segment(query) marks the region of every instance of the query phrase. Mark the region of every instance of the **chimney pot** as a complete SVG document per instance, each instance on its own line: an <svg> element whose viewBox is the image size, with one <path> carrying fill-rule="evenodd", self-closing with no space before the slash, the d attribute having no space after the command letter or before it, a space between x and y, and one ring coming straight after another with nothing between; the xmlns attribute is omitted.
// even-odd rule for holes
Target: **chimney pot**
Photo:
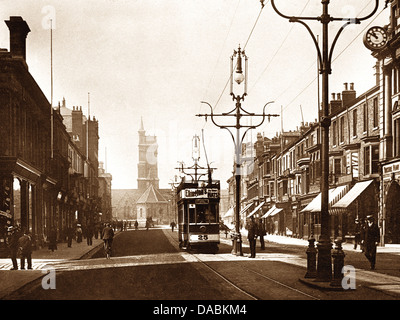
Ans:
<svg viewBox="0 0 400 320"><path fill-rule="evenodd" d="M347 92L348 88L348 83L346 83L348 82L344 83L344 90L346 90Z"/></svg>
<svg viewBox="0 0 400 320"><path fill-rule="evenodd" d="M350 83L350 90L354 90L354 83Z"/></svg>
<svg viewBox="0 0 400 320"><path fill-rule="evenodd" d="M337 93L337 100L341 100L341 93Z"/></svg>

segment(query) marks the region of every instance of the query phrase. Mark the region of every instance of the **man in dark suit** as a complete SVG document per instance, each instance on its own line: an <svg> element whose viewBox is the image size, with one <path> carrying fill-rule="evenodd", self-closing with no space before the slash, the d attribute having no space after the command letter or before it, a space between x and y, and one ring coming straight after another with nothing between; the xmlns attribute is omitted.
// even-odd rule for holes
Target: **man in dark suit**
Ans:
<svg viewBox="0 0 400 320"><path fill-rule="evenodd" d="M379 229L372 215L368 216L367 215L365 230L365 255L369 261L370 263L371 270L375 269L377 244L379 243L380 234L379 233Z"/></svg>
<svg viewBox="0 0 400 320"><path fill-rule="evenodd" d="M32 257L31 259L32 251L32 240L30 235L25 231L23 235L19 238L18 242L18 246L21 254L20 265L21 263L21 270L24 270L25 264L25 258L27 261L28 269L32 269Z"/></svg>
<svg viewBox="0 0 400 320"><path fill-rule="evenodd" d="M256 248L257 230L257 226L254 220L254 217L252 216L249 223L248 228L248 235L247 237L249 242L251 255L250 253L250 258L255 258L256 254Z"/></svg>
<svg viewBox="0 0 400 320"><path fill-rule="evenodd" d="M11 270L18 270L17 256L18 248L18 240L20 236L16 227L11 226L7 229L9 234L7 239L7 243L10 251L10 255L12 262L13 266Z"/></svg>

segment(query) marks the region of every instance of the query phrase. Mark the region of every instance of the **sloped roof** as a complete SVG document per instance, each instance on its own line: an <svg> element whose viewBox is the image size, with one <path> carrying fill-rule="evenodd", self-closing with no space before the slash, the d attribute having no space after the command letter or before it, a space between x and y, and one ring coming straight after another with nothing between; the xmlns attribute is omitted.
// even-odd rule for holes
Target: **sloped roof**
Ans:
<svg viewBox="0 0 400 320"><path fill-rule="evenodd" d="M150 185L142 195L141 195L137 201L137 203L159 203L161 202L166 203L168 202L160 192L154 188L152 184L150 184Z"/></svg>

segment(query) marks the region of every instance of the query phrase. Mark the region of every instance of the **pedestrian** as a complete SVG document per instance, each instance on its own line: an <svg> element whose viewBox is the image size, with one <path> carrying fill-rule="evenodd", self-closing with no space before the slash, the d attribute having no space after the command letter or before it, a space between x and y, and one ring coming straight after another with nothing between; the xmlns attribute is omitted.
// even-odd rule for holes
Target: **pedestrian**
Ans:
<svg viewBox="0 0 400 320"><path fill-rule="evenodd" d="M17 256L18 250L18 240L19 238L18 229L12 226L9 226L7 230L8 232L7 243L10 253L10 257L12 261L13 266L10 270L18 270Z"/></svg>
<svg viewBox="0 0 400 320"><path fill-rule="evenodd" d="M81 226L81 224L77 224L76 233L76 239L77 243L83 242L82 241L82 236L83 232Z"/></svg>
<svg viewBox="0 0 400 320"><path fill-rule="evenodd" d="M21 270L25 270L25 258L27 261L27 267L28 269L32 269L32 257L31 259L32 251L32 240L30 235L25 231L23 235L19 238L18 243L19 250L20 254L20 264Z"/></svg>
<svg viewBox="0 0 400 320"><path fill-rule="evenodd" d="M361 249L361 224L358 218L356 218L355 221L354 242L354 250L356 250L359 243Z"/></svg>
<svg viewBox="0 0 400 320"><path fill-rule="evenodd" d="M257 227L253 216L252 216L249 223L248 228L248 235L247 237L249 242L250 248L250 258L255 258L256 254L256 247L257 231Z"/></svg>
<svg viewBox="0 0 400 320"><path fill-rule="evenodd" d="M54 252L54 250L57 250L57 233L55 228L53 227L52 227L49 233L48 239L49 241L48 249Z"/></svg>
<svg viewBox="0 0 400 320"><path fill-rule="evenodd" d="M93 227L90 223L87 227L86 232L87 245L91 246L93 242L92 240L93 238Z"/></svg>
<svg viewBox="0 0 400 320"><path fill-rule="evenodd" d="M134 225L135 229L138 230L138 225L139 225L137 220L135 220Z"/></svg>
<svg viewBox="0 0 400 320"><path fill-rule="evenodd" d="M67 244L69 248L72 247L72 240L74 237L74 229L70 226L68 226L67 229Z"/></svg>
<svg viewBox="0 0 400 320"><path fill-rule="evenodd" d="M176 225L175 221L172 221L170 225L172 229L172 233L173 232Z"/></svg>
<svg viewBox="0 0 400 320"><path fill-rule="evenodd" d="M266 233L265 227L262 221L262 219L259 219L258 228L258 233L257 231L259 238L260 236L260 242L261 250L265 250L265 244L264 237Z"/></svg>
<svg viewBox="0 0 400 320"><path fill-rule="evenodd" d="M365 228L365 241L364 239L365 246L364 251L365 249L365 255L369 261L371 270L375 270L376 256L376 252L377 246L379 242L379 229L372 215L368 215L370 216L367 216L367 222Z"/></svg>

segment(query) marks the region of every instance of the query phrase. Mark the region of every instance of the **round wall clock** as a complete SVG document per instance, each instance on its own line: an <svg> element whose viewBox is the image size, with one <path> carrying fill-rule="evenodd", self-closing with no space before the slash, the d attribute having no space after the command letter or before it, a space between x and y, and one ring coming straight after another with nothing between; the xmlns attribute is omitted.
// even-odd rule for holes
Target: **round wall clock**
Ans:
<svg viewBox="0 0 400 320"><path fill-rule="evenodd" d="M363 42L366 47L371 50L379 50L383 48L386 45L388 38L386 30L383 27L375 26L367 30L367 31L364 36Z"/></svg>

